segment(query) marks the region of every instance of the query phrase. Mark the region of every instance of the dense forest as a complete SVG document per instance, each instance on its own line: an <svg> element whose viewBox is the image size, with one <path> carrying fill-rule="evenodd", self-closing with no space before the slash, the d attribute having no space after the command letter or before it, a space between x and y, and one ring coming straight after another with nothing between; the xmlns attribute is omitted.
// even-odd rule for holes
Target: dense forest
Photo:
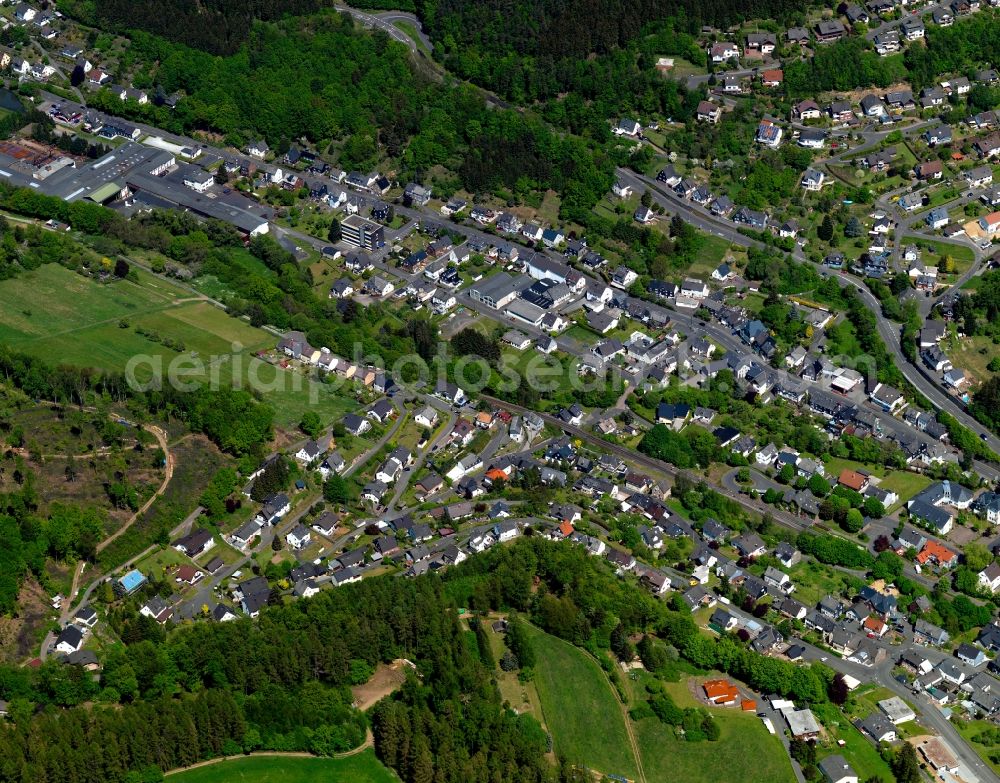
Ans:
<svg viewBox="0 0 1000 783"><path fill-rule="evenodd" d="M568 3L557 0L520 0L499 4L458 0L418 0L417 5L419 15L449 67L470 78L516 78L501 73L518 74L526 86L537 80L555 85L566 85L576 64L595 54L600 57L627 47L644 32L647 23L670 20L679 33L696 33L704 23L722 27L756 18L786 20L801 18L803 5L787 0L729 0L707 3L696 0L574 0ZM482 81L485 87L496 88L494 81Z"/></svg>
<svg viewBox="0 0 1000 783"><path fill-rule="evenodd" d="M64 0L59 4L71 14L94 26L118 32L140 29L193 46L216 55L234 54L246 40L255 21L274 21L286 16L313 13L325 5L319 0L189 0L167 0L163 2L132 2L128 0Z"/></svg>
<svg viewBox="0 0 1000 783"><path fill-rule="evenodd" d="M328 11L311 16L255 25L238 54L222 57L136 30L131 36L130 58L142 67L133 82L162 94L182 91L187 97L172 110L154 101L147 105L124 103L105 90L92 97L91 106L181 133L207 130L223 134L227 142L239 147L255 137L263 137L280 154L294 141L306 138L342 168L368 170L388 159L396 166L399 177L423 178L430 169L439 166L456 173L449 181L436 183L436 190L502 191L520 197L550 188L560 192L566 216L583 215L611 186L614 163L595 141L556 133L538 117L509 110L489 109L481 90L428 78L411 61L407 49L381 32L362 31L348 15ZM678 87L664 87L680 104ZM601 118L603 139L608 137L607 123ZM570 125L577 120L571 116L562 124Z"/></svg>
<svg viewBox="0 0 1000 783"><path fill-rule="evenodd" d="M874 86L885 88L907 78L907 69L904 64L903 55L881 57L860 38L847 38L828 46L818 47L812 59L790 61L785 67L785 88L788 96L794 99L813 97L824 91L845 91ZM922 50L922 47L909 47L908 53L915 50Z"/></svg>
<svg viewBox="0 0 1000 783"><path fill-rule="evenodd" d="M420 771L430 763L441 781L556 780L544 757L546 739L535 721L502 710L497 691L464 640L453 609L436 579L407 580L375 579L265 611L258 622L205 623L181 628L159 644L140 639L108 654L99 685L80 669L50 662L39 670L7 669L0 671L0 696L10 701L14 722L0 729L0 781L14 783L62 782L119 783L132 770L155 766L165 770L217 755L257 749L308 750L325 756L361 744L367 719L351 706L350 685L365 681L377 663L407 656L418 665L394 703L399 719L396 741L409 747L399 764L406 780L428 780ZM383 718L380 744L383 754L388 741Z"/></svg>
<svg viewBox="0 0 1000 783"><path fill-rule="evenodd" d="M366 718L351 707L348 686L365 680L376 664L407 656L417 667L400 691L374 709L372 719L377 754L407 782L567 781L580 779L568 763L553 767L546 761L547 737L532 717L505 710L492 678L493 659L468 642L454 607L524 611L544 630L585 647L604 661L641 655L648 669L675 680L686 667L722 669L758 688L810 702L825 701L833 673L823 667L801 667L755 654L733 639L713 640L699 634L686 609L657 600L634 584L616 579L603 561L590 558L577 547L530 538L476 557L442 577L431 575L413 580L378 578L324 592L315 598L265 608L258 620L180 627L158 643L137 635L105 655L100 683L78 668L50 662L38 669L0 668L0 697L9 701L13 721L0 728L0 782L5 783L121 783L128 771L156 767L164 770L216 755L258 749L303 749L326 755L361 743ZM635 633L646 637L635 648L628 639Z"/></svg>

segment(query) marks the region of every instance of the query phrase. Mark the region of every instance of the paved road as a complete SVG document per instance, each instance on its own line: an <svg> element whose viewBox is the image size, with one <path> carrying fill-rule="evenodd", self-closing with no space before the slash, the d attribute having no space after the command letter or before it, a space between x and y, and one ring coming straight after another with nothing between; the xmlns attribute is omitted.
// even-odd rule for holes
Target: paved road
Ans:
<svg viewBox="0 0 1000 783"><path fill-rule="evenodd" d="M852 676L863 683L874 682L908 701L914 701L914 693L893 677L892 670L896 660L906 651L912 648L935 662L947 656L938 654L909 642L888 650L889 654L883 662L871 668L841 658L824 650L815 647L799 639L791 640L806 648L805 659L814 662L820 662L841 673ZM997 783L1000 779L967 744L955 728L926 696L921 696L919 703L922 719L935 731L944 738L963 764L977 775L981 783ZM725 610L744 621L751 619L749 615L731 604Z"/></svg>
<svg viewBox="0 0 1000 783"><path fill-rule="evenodd" d="M750 482L745 485L740 483L737 478L741 468L735 468L722 476L721 482L724 487L733 492L741 493L751 489L762 495L769 489L783 493L788 490L794 488L779 483L767 477L754 468L749 467Z"/></svg>
<svg viewBox="0 0 1000 783"><path fill-rule="evenodd" d="M875 315L879 333L895 363L910 383L928 399L937 409L946 411L953 416L964 426L980 436L993 451L1000 453L1000 439L968 414L962 405L949 395L933 380L929 380L917 365L910 362L902 352L900 345L900 327L883 316L880 304L864 283L845 273L833 277L842 285L852 286ZM639 191L648 188L656 201L665 207L680 214L695 227L724 238L732 243L746 247L760 244L739 232L732 223L712 216L707 210L685 200L655 180L624 169L619 169L619 176ZM798 248L794 255L799 261L810 261ZM989 468L988 473L995 481L1000 475L995 468ZM827 270L821 268L821 274L831 276Z"/></svg>
<svg viewBox="0 0 1000 783"><path fill-rule="evenodd" d="M394 398L392 402L398 415L391 426L376 443L352 461L351 465L344 470L343 477L349 477L358 469L362 467L392 439L401 427L407 418L407 412L400 401Z"/></svg>
<svg viewBox="0 0 1000 783"><path fill-rule="evenodd" d="M879 331L888 349L907 378L917 388L937 407L946 410L977 434L987 433L987 442L994 451L1000 452L1000 440L976 422L953 400L909 362L899 349L899 329L881 316L880 307L875 299L861 282L842 275L837 278L843 284L853 285L878 316ZM620 168L618 174L638 190L649 188L659 202L682 215L697 228L721 237L732 243L747 246L757 243L740 233L731 222L718 219L702 208L681 199L672 191L663 187L654 180ZM172 142L184 145L199 144L195 140L166 133L151 126L139 124L139 128L147 134L158 135ZM429 211L400 206L396 207L396 212L413 221L427 218ZM317 249L320 249L328 243L294 230L284 229L284 233L291 235ZM495 241L495 235L464 224L461 229L464 234L487 241ZM866 145L875 145L884 138L887 132L865 133ZM420 275L405 276L383 264L384 270L413 281ZM218 155L225 151L202 143L202 147ZM907 129L906 133L916 133L925 123L919 123ZM69 103L55 96L43 94L49 101ZM807 260L800 251L796 254L800 260ZM861 148L840 154L856 154ZM264 165L266 171L275 167ZM565 341L560 341L560 347L565 347ZM993 477L1000 477L1000 473L993 473ZM462 303L468 306L471 299ZM441 217L434 214L436 221ZM495 312L486 314L496 316Z"/></svg>
<svg viewBox="0 0 1000 783"><path fill-rule="evenodd" d="M697 485L704 478L687 470L679 469L670 464L642 454L627 447L604 440L591 431L568 424L549 414L540 413L481 393L480 397L515 413L533 413L539 416L547 423L561 430L572 438L577 438L647 470L675 478L679 475L683 475ZM768 506L739 492L734 492L725 487L714 487L719 493L735 501L748 510L758 515L768 513L778 524L799 532L812 526L811 520L802 518L780 509Z"/></svg>
<svg viewBox="0 0 1000 783"><path fill-rule="evenodd" d="M401 20L410 24L418 31L420 42L429 50L433 50L433 45L429 38L423 33L421 22L412 14L401 12L393 12L374 14L366 12L347 6L335 5L336 10L350 14L366 27L381 30L394 39L404 44L416 54L424 55L418 44L406 33L393 23Z"/></svg>
<svg viewBox="0 0 1000 783"><path fill-rule="evenodd" d="M890 30L898 28L905 20L914 16L919 20L922 16L931 14L943 4L935 2L919 8L915 14L904 14L901 18L896 20L882 21L876 15L871 19L870 24L874 25L875 22L881 21L879 25L870 27L866 35L867 40L874 40L875 37Z"/></svg>
<svg viewBox="0 0 1000 783"><path fill-rule="evenodd" d="M415 15L411 13L398 11L389 11L377 14L377 19L391 24L394 26L398 23L411 26L417 31L420 41L428 51L434 51L434 44L428 35L424 32L421 20Z"/></svg>
<svg viewBox="0 0 1000 783"><path fill-rule="evenodd" d="M985 429L964 412L961 407L934 383L926 379L919 369L910 364L899 348L899 329L881 316L879 305L863 283L845 275L836 277L842 284L854 286L878 316L879 331L888 349L905 375L935 406L948 411L963 424L979 434L986 433ZM619 175L637 190L649 188L656 200L679 214L700 229L724 238L728 241L743 246L758 244L738 232L732 223L712 216L707 210L681 199L671 190L664 188L656 181L624 169L619 169ZM195 140L166 133L150 126L139 124L140 131L183 145L199 144ZM397 205L396 212L412 221L418 221L433 213L435 220L440 221L442 217L432 212ZM497 241L495 235L470 225L455 227L467 236L491 242ZM317 249L324 247L327 242L290 229L283 229L284 233L291 235ZM376 264L393 275L413 282L419 275L402 275L398 269L392 269L377 259ZM867 145L874 145L884 138L887 132L872 132L864 135ZM987 442L994 451L1000 452L1000 440L991 433L987 433ZM70 103L55 96L42 93L44 97L53 102ZM204 149L219 154L224 153L222 149L201 144ZM1000 474L990 467L984 475L997 479ZM919 123L907 129L904 133L915 133L924 125ZM265 164L262 168L268 171L273 170L274 164ZM560 342L560 348L571 347L563 338ZM808 260L798 250L797 257L801 260ZM471 301L466 298L463 304L469 307ZM485 314L497 317L496 310ZM849 154L857 154L859 147Z"/></svg>
<svg viewBox="0 0 1000 783"><path fill-rule="evenodd" d="M426 444L423 450L416 458L412 467L403 473L394 485L392 495L386 506L386 514L393 512L413 477L417 474L431 454L450 436L452 428L456 419L456 415L453 410L449 410L438 424L438 433L431 442Z"/></svg>

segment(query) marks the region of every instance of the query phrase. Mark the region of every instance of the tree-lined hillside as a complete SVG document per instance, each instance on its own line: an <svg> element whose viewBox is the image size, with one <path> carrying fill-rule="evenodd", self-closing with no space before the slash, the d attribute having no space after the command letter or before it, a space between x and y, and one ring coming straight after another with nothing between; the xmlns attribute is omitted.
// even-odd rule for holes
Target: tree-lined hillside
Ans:
<svg viewBox="0 0 1000 783"><path fill-rule="evenodd" d="M296 16L315 12L325 5L318 0L193 0L167 0L163 2L120 0L70 0L64 4L72 14L97 27L121 32L138 29L153 33L175 41L180 41L216 55L234 54L246 40L255 21L273 21L288 16Z"/></svg>

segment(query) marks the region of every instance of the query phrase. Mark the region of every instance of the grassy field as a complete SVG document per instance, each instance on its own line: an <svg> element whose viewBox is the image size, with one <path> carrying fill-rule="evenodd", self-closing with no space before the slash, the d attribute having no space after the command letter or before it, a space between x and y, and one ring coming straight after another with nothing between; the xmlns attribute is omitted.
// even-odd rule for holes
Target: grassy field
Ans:
<svg viewBox="0 0 1000 783"><path fill-rule="evenodd" d="M986 369L989 361L998 354L998 349L989 337L983 336L967 336L960 339L954 337L945 339L942 343L942 347L955 367L967 370L980 382L987 380L995 374Z"/></svg>
<svg viewBox="0 0 1000 783"><path fill-rule="evenodd" d="M174 301L174 296L155 290L144 284L141 276L139 285L123 279L103 286L55 264L49 264L0 283L0 300L12 304L0 310L0 340L18 346L43 338L47 338L110 322L166 307Z"/></svg>
<svg viewBox="0 0 1000 783"><path fill-rule="evenodd" d="M537 219L542 222L554 226L559 224L559 214L561 201L559 196L554 190L547 190L544 195L537 214Z"/></svg>
<svg viewBox="0 0 1000 783"><path fill-rule="evenodd" d="M503 367L508 369L504 375L494 369L491 383L497 388L513 392L517 386L507 380L515 377L530 379L534 378L545 390L540 401L540 406L543 410L555 406L573 391L573 382L577 375L575 359L560 353L545 355L532 348L524 351L507 350L503 353L501 361ZM581 327L572 327L582 333L587 331Z"/></svg>
<svg viewBox="0 0 1000 783"><path fill-rule="evenodd" d="M231 383L236 375L244 386L253 381L276 410L276 423L284 428L296 425L306 410L315 409L326 424L359 407L349 390L339 391L327 385L313 382L296 372L249 360L253 353L276 344L276 336L234 318L206 301L191 301L194 295L171 283L137 269L138 281L120 280L102 285L53 263L16 277L0 282L0 301L21 303L44 302L44 308L28 305L0 308L0 339L16 348L28 350L57 362L121 372L135 356L155 357L165 369L180 356L203 363L203 368L194 377L209 379L215 373L222 384ZM149 364L141 364L135 373L140 380L149 378ZM162 343L169 338L179 351ZM238 370L232 369L238 358Z"/></svg>
<svg viewBox="0 0 1000 783"><path fill-rule="evenodd" d="M535 682L541 702L546 724L553 736L555 752L575 763L583 764L606 774L618 774L633 779L637 776L636 764L629 742L623 713L615 695L597 663L585 653L568 643L534 628L528 629L536 654Z"/></svg>
<svg viewBox="0 0 1000 783"><path fill-rule="evenodd" d="M179 353L139 333L138 329L183 343L185 351L195 352L204 359L207 354L231 352L235 341L240 349L256 350L275 343L275 337L230 316L206 302L185 301L184 293L140 271L138 284L126 279L100 284L57 265L51 264L0 283L0 300L11 302L45 302L44 308L12 307L0 311L0 339L14 346L52 357L61 362L121 371L135 354L159 355L168 361Z"/></svg>
<svg viewBox="0 0 1000 783"><path fill-rule="evenodd" d="M974 261L974 254L972 249L964 245L958 245L911 235L902 237L901 245L914 244L924 249L926 255L921 259L926 263L933 263L934 259L926 257L927 252L933 253L937 257L944 255L950 255L956 262L961 270L966 268Z"/></svg>
<svg viewBox="0 0 1000 783"><path fill-rule="evenodd" d="M719 266L729 249L730 243L722 237L706 234L701 235L702 246L698 253L698 258L686 272L690 275L707 279L714 270Z"/></svg>
<svg viewBox="0 0 1000 783"><path fill-rule="evenodd" d="M644 770L649 781L708 781L737 780L746 783L783 783L795 780L790 762L779 739L769 734L759 719L752 713L744 713L733 710L711 709L721 731L718 742L688 742L674 738L666 727L655 718L648 718L634 724L636 737L640 747Z"/></svg>
<svg viewBox="0 0 1000 783"><path fill-rule="evenodd" d="M533 716L541 725L545 725L543 712L537 689L534 682L520 683L516 672L503 672L498 666L496 673L498 688L503 699L519 714L527 713ZM494 660L499 661L506 649L502 634L493 631L491 626L487 622L486 630Z"/></svg>
<svg viewBox="0 0 1000 783"><path fill-rule="evenodd" d="M984 720L973 720L969 721L961 721L955 724L961 735L970 746L996 773L1000 774L1000 749L995 745L984 744L976 739L986 730L994 730L996 725L991 722Z"/></svg>
<svg viewBox="0 0 1000 783"><path fill-rule="evenodd" d="M357 755L341 759L302 757L272 757L260 756L228 760L167 776L172 783L320 783L392 783L399 778L377 760L372 750L367 750Z"/></svg>

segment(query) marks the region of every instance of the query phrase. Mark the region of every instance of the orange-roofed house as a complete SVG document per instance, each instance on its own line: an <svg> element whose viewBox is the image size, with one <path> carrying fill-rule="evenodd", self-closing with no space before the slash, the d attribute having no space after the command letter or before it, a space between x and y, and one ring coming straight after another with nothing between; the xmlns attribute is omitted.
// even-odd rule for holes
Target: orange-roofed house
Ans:
<svg viewBox="0 0 1000 783"><path fill-rule="evenodd" d="M494 423L494 417L492 413L488 412L479 412L476 417L475 423L478 428L485 429L490 429Z"/></svg>
<svg viewBox="0 0 1000 783"><path fill-rule="evenodd" d="M738 690L732 683L724 679L706 681L703 686L706 698L717 705L723 706L735 704L738 698Z"/></svg>
<svg viewBox="0 0 1000 783"><path fill-rule="evenodd" d="M864 622L863 626L865 631L869 634L881 639L888 629L888 627L882 619L876 616L869 616Z"/></svg>
<svg viewBox="0 0 1000 783"><path fill-rule="evenodd" d="M492 468L486 472L485 477L489 482L494 483L498 481L506 481L509 477L505 471L499 468Z"/></svg>
<svg viewBox="0 0 1000 783"><path fill-rule="evenodd" d="M924 565L930 562L946 568L953 566L957 561L957 553L954 552L936 541L928 541L916 558L919 564Z"/></svg>
<svg viewBox="0 0 1000 783"><path fill-rule="evenodd" d="M1000 231L1000 211L993 212L979 219L979 226L986 234L991 236L999 231Z"/></svg>
<svg viewBox="0 0 1000 783"><path fill-rule="evenodd" d="M559 531L562 537L566 538L573 534L575 530L573 524L568 521L562 521L559 526Z"/></svg>
<svg viewBox="0 0 1000 783"><path fill-rule="evenodd" d="M756 701L747 699L744 699L741 704L742 711L749 712L756 712L757 706Z"/></svg>
<svg viewBox="0 0 1000 783"><path fill-rule="evenodd" d="M780 69L770 69L763 71L761 76L763 86L768 87L777 87L781 85L783 81L783 71Z"/></svg>
<svg viewBox="0 0 1000 783"><path fill-rule="evenodd" d="M849 469L843 469L839 476L838 481L840 485L857 492L862 492L868 487L870 479L869 476L863 473Z"/></svg>

